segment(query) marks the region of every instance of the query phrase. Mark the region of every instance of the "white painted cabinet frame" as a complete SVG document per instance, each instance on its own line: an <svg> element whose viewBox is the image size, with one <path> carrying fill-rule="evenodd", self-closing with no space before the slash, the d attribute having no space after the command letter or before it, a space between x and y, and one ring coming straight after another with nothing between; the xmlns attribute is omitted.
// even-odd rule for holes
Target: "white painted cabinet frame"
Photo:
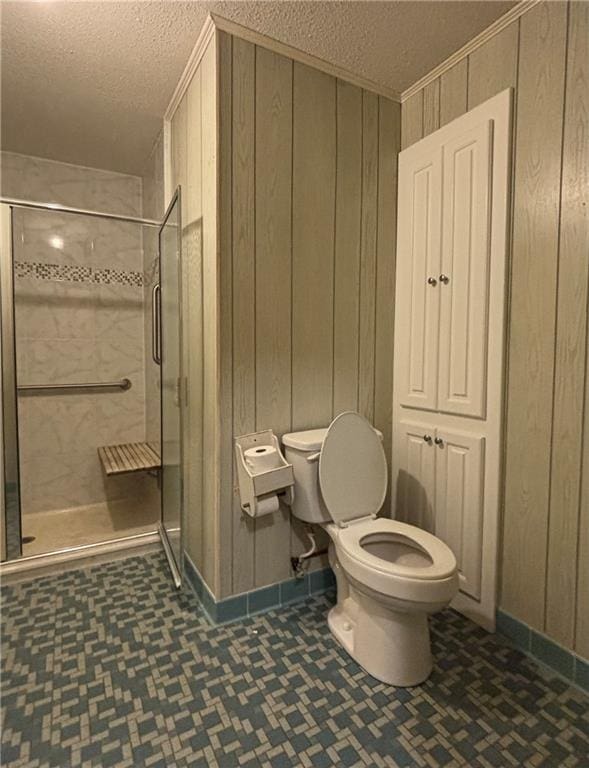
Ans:
<svg viewBox="0 0 589 768"><path fill-rule="evenodd" d="M393 515L434 531L456 551L461 571L461 589L452 606L488 629L494 630L497 599L497 567L502 471L506 297L506 267L509 237L512 90L508 89L399 153L398 247L395 316L392 485Z"/></svg>

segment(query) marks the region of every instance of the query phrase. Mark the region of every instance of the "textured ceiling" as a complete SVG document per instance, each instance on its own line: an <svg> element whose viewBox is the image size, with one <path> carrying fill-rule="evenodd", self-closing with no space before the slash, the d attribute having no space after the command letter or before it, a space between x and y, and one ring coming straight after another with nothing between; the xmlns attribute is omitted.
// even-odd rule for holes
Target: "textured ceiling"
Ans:
<svg viewBox="0 0 589 768"><path fill-rule="evenodd" d="M15 2L4 0L0 3L2 56L1 128L3 149L130 173L140 173L159 130L164 112L208 12L212 11L399 92L408 87L512 7L516 2L490 1L485 2L413 0L401 2L288 2L172 2L57 1Z"/></svg>

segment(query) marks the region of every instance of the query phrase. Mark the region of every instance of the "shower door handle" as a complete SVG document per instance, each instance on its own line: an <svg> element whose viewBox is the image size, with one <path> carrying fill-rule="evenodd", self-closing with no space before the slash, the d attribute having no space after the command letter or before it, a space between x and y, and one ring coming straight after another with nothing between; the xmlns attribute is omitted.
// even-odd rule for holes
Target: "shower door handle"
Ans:
<svg viewBox="0 0 589 768"><path fill-rule="evenodd" d="M161 365L161 288L159 283L156 283L152 290L152 358L157 365Z"/></svg>

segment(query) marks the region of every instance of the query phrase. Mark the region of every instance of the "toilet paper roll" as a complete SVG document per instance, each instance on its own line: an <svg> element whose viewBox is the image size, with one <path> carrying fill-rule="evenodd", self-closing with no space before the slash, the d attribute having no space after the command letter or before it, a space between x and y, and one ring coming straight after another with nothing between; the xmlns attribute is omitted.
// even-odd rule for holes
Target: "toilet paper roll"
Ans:
<svg viewBox="0 0 589 768"><path fill-rule="evenodd" d="M245 450L244 455L246 463L253 474L256 474L277 468L281 465L279 453L275 447L270 445L256 446Z"/></svg>
<svg viewBox="0 0 589 768"><path fill-rule="evenodd" d="M277 495L269 495L271 496L260 497L257 499L256 512L256 517L264 516L278 511L279 507L279 501Z"/></svg>

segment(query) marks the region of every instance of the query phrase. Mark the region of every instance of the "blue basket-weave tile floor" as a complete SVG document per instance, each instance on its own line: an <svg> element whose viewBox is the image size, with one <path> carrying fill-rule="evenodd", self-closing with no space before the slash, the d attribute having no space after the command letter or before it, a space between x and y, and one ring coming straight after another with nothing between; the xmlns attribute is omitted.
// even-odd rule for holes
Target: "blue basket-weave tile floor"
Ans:
<svg viewBox="0 0 589 768"><path fill-rule="evenodd" d="M541 669L497 637L489 635L450 610L432 619L432 636L436 665L430 681L416 689L395 689L372 680L333 642L324 618L331 601L323 595L219 628L209 626L192 594L177 594L171 585L162 556L149 555L2 588L2 765L7 767L76 766L209 766L336 767L353 766L502 766L587 766L589 762L589 703L582 693Z"/></svg>

